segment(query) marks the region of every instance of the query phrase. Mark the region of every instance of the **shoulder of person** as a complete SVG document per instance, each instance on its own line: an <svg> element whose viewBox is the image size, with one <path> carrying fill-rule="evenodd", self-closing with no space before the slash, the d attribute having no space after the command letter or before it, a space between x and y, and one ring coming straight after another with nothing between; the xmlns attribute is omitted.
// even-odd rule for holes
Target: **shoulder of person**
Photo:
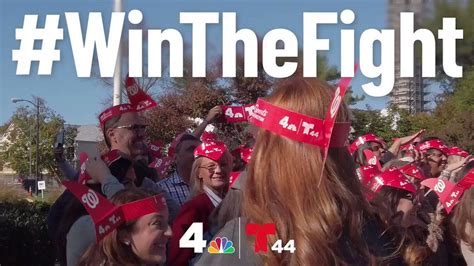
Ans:
<svg viewBox="0 0 474 266"><path fill-rule="evenodd" d="M94 241L95 239L95 227L94 222L90 216L91 215L85 215L80 217L74 222L69 230L68 234L67 234L69 239L70 236L83 236L89 238L91 238L87 236L94 236Z"/></svg>

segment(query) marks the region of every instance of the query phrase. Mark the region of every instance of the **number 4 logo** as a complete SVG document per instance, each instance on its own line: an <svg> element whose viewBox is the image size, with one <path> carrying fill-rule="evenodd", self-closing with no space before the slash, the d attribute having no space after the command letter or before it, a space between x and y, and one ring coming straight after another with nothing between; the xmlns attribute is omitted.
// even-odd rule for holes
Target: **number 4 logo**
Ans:
<svg viewBox="0 0 474 266"><path fill-rule="evenodd" d="M199 222L194 222L188 229L179 240L179 247L182 248L192 248L194 249L194 253L203 253L204 249L206 246L206 242L203 238L203 223ZM194 234L194 240L191 240L191 239Z"/></svg>

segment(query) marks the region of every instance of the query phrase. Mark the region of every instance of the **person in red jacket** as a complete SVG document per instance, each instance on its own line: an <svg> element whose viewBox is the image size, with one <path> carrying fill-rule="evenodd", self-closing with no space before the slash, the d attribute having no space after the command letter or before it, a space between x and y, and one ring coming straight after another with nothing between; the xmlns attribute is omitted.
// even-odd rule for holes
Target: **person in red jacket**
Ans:
<svg viewBox="0 0 474 266"><path fill-rule="evenodd" d="M189 262L195 255L193 249L189 248L179 248L179 242L184 234L192 224L198 222L203 223L203 232L208 231L208 219L211 213L224 197L228 189L228 185L232 164L232 156L228 151L224 143L220 142L212 141L203 143L196 148L194 152L195 160L192 167L190 182L191 191L190 198L182 207L176 219L173 223L172 228L173 236L170 241L170 251L168 265L179 266L187 266Z"/></svg>

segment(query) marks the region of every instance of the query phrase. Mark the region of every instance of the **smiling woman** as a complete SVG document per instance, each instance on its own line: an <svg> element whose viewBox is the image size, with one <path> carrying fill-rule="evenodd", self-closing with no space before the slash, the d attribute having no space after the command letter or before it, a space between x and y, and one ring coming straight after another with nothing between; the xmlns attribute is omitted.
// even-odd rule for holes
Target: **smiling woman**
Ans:
<svg viewBox="0 0 474 266"><path fill-rule="evenodd" d="M185 239L185 232L195 223L202 223L203 232L208 231L209 218L214 209L218 206L224 197L228 189L229 178L232 165L232 158L224 143L218 142L204 142L195 149L194 154L195 160L192 166L190 185L191 189L190 198L182 207L176 219L173 223L173 235L170 241L170 249L168 265L187 266L195 254L192 249L186 248L181 238Z"/></svg>
<svg viewBox="0 0 474 266"><path fill-rule="evenodd" d="M158 212L153 212L143 216L133 221L125 222L99 242L91 246L82 257L78 265L130 265L155 264L162 265L166 260L166 245L171 235L171 230L168 224L168 211L166 207ZM119 205L144 199L153 195L153 193L138 189L127 189L116 194L111 200L115 205Z"/></svg>

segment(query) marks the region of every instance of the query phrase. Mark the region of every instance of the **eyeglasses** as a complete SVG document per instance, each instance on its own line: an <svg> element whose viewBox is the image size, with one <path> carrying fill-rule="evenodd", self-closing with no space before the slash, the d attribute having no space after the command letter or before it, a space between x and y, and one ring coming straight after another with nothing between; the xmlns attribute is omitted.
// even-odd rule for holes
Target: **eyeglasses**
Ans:
<svg viewBox="0 0 474 266"><path fill-rule="evenodd" d="M142 131L146 130L147 126L148 125L143 125L133 124L135 125L119 126L113 128L122 129L126 129L136 132Z"/></svg>
<svg viewBox="0 0 474 266"><path fill-rule="evenodd" d="M217 168L218 165L216 164L212 164L212 165L197 167L199 168L203 168L208 170L210 174L211 173L214 173ZM224 168L228 165L226 164L221 164L219 165L221 169L221 170L226 169Z"/></svg>
<svg viewBox="0 0 474 266"><path fill-rule="evenodd" d="M210 174L211 173L214 173L217 167L217 165L212 165L208 166L201 166L198 168L203 168L208 170Z"/></svg>

